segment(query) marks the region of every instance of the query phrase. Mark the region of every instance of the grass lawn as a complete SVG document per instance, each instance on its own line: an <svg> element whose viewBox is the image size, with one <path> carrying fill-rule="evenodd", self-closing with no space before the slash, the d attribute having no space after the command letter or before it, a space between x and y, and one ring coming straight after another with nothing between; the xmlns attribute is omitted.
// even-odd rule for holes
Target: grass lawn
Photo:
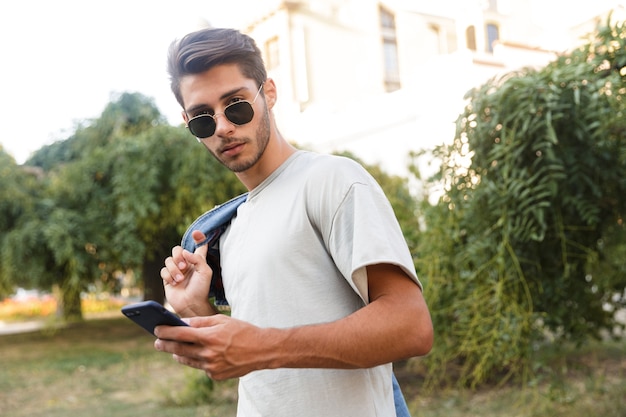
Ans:
<svg viewBox="0 0 626 417"><path fill-rule="evenodd" d="M157 352L152 347L153 337L125 318L92 320L57 330L50 329L37 332L0 336L0 417L62 417L83 417L190 416L232 416L235 412L235 382L215 383L214 402L210 405L180 407L176 405L185 394L189 380L203 376L203 372L185 368L177 364L169 355Z"/></svg>
<svg viewBox="0 0 626 417"><path fill-rule="evenodd" d="M91 320L60 329L46 329L36 332L0 336L0 417L65 417L69 415L74 417L197 416L235 416L236 382L216 382L208 404L194 405L188 381L200 379L207 381L202 372L185 368L174 362L169 355L157 352L152 347L153 338L125 318ZM397 372L414 416L541 417L545 416L592 417L626 417L626 347L624 343L607 342L582 351L544 351L546 367L535 381L524 389L510 387L476 392L445 391L425 395L421 392L419 379L400 368Z"/></svg>

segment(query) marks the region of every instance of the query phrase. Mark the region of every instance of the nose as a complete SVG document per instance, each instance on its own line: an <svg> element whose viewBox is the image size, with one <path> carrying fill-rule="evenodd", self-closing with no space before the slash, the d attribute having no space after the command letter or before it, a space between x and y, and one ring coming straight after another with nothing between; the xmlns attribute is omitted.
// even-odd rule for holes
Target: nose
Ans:
<svg viewBox="0 0 626 417"><path fill-rule="evenodd" d="M220 136L227 136L233 132L236 126L231 122L228 119L223 113L218 113L213 116L216 126L215 135Z"/></svg>

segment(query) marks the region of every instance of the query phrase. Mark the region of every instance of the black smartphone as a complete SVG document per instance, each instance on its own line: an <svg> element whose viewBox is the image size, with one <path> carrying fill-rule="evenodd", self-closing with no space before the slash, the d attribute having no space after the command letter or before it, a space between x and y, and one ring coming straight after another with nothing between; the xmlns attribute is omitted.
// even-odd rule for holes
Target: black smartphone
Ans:
<svg viewBox="0 0 626 417"><path fill-rule="evenodd" d="M155 327L160 325L181 326L186 326L188 325L176 315L168 310L160 304L154 301L146 301L125 306L121 310L124 315L153 335Z"/></svg>

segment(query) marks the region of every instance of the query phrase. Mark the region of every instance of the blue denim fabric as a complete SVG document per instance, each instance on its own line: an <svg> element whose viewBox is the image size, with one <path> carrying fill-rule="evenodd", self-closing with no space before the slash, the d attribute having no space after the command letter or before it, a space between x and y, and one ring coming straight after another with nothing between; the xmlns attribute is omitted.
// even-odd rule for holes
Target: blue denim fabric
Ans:
<svg viewBox="0 0 626 417"><path fill-rule="evenodd" d="M224 231L229 225L232 218L236 213L237 209L247 198L247 192L226 202L205 213L196 219L188 228L184 234L182 239L181 246L185 249L194 252L197 247L208 243L209 249L207 256L207 261L213 272L213 276L211 284L210 296L215 297L215 303L219 305L223 305L227 304L221 278L221 270L219 260L219 238ZM397 380L394 373L392 379L396 417L410 417L409 411ZM199 230L205 234L206 238L203 242L196 244L191 235L194 230Z"/></svg>
<svg viewBox="0 0 626 417"><path fill-rule="evenodd" d="M186 249L192 252L198 247L208 243L215 243L221 234L223 228L229 224L232 218L236 213L237 209L242 203L246 201L248 193L244 193L206 212L195 220L188 228L184 234L182 239L181 246ZM196 244L191 235L194 230L200 230L205 234L206 238L203 242Z"/></svg>
<svg viewBox="0 0 626 417"><path fill-rule="evenodd" d="M207 261L213 272L213 276L208 297L215 297L215 305L227 305L221 275L221 271L219 255L219 238L228 226L232 218L236 213L237 209L247 198L247 192L230 200L206 212L195 220L188 228L182 238L181 247L193 253L197 247L207 244L209 248L207 256ZM198 230L204 233L206 237L204 241L196 244L192 236L193 230Z"/></svg>
<svg viewBox="0 0 626 417"><path fill-rule="evenodd" d="M411 417L404 397L398 382L396 378L395 374L392 373L392 380L394 396L394 400L396 412L396 417Z"/></svg>

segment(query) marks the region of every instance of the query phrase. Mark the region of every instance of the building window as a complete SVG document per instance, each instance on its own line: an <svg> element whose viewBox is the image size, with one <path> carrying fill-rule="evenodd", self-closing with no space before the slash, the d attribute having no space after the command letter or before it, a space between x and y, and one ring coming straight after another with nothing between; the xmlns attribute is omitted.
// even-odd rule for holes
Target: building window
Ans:
<svg viewBox="0 0 626 417"><path fill-rule="evenodd" d="M476 42L476 38L475 27L473 26L468 26L466 30L466 45L469 50L476 51L477 49Z"/></svg>
<svg viewBox="0 0 626 417"><path fill-rule="evenodd" d="M428 47L434 55L438 55L442 53L442 41L441 30L439 26L431 23L428 27L428 34L426 40Z"/></svg>
<svg viewBox="0 0 626 417"><path fill-rule="evenodd" d="M384 78L385 88L387 92L398 90L400 87L400 79L398 57L398 53L395 23L395 18L393 14L380 6L380 24L382 36L382 40L384 64Z"/></svg>
<svg viewBox="0 0 626 417"><path fill-rule="evenodd" d="M385 71L385 83L387 91L393 91L400 88L398 58L397 45L394 41L384 40L383 44Z"/></svg>
<svg viewBox="0 0 626 417"><path fill-rule="evenodd" d="M391 29L395 31L395 19L394 15L390 12L381 7L380 8L380 20L381 28L386 29Z"/></svg>
<svg viewBox="0 0 626 417"><path fill-rule="evenodd" d="M495 24L487 24L486 28L487 36L487 43L486 48L489 53L493 53L494 45L495 42L499 40L499 27Z"/></svg>
<svg viewBox="0 0 626 417"><path fill-rule="evenodd" d="M273 37L265 42L265 63L267 70L271 70L277 68L280 63L279 46L278 37Z"/></svg>

